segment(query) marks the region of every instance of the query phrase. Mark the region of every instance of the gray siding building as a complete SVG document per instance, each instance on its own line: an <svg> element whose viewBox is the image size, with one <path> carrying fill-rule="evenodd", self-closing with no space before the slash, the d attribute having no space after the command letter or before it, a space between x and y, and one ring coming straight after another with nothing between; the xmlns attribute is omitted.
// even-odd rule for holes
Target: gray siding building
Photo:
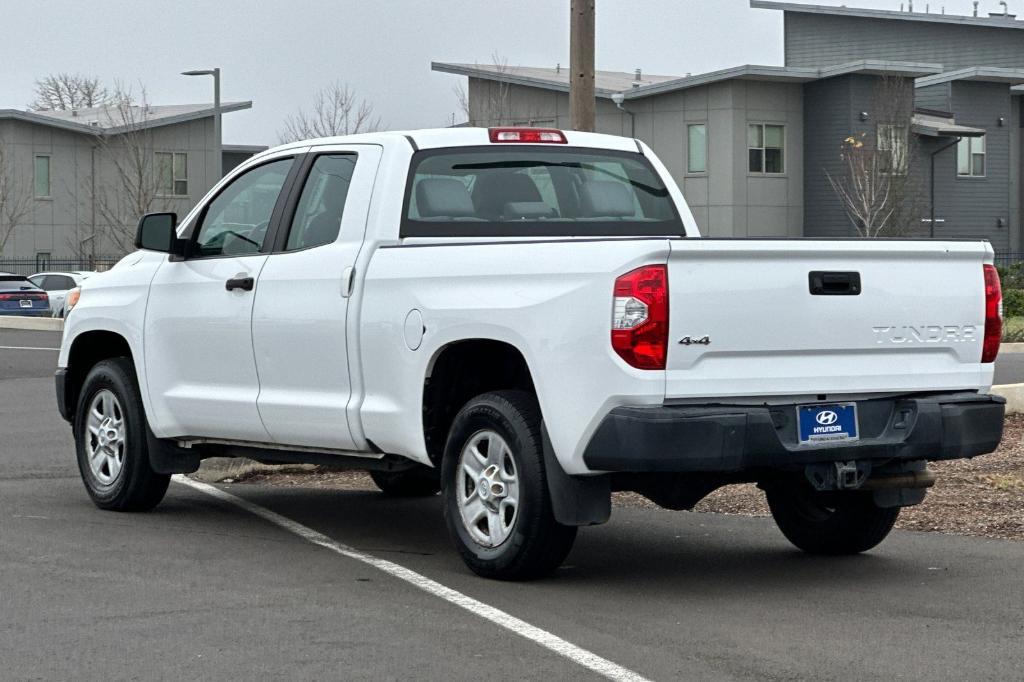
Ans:
<svg viewBox="0 0 1024 682"><path fill-rule="evenodd" d="M211 104L128 107L113 106L69 111L38 111L0 110L0 184L6 188L0 219L0 261L35 261L43 270L50 261L79 260L87 268L89 259L119 257L129 246L134 223L144 210L172 210L183 214L222 177L224 167L252 155L257 148L225 146L223 158L217 158L214 134L214 111ZM223 103L223 113L249 108L250 102ZM24 207L13 222L10 208ZM28 263L21 268L35 269Z"/></svg>
<svg viewBox="0 0 1024 682"><path fill-rule="evenodd" d="M896 155L907 168L902 235L987 238L1004 257L1021 250L1021 98L1024 80L1024 22L1008 16L975 17L820 6L751 0L751 8L783 12L785 55L784 66L747 65L711 73L681 77L609 72L597 73L597 131L636 137L652 146L683 189L704 235L741 237L776 236L847 237L859 234L828 178L842 175L841 144L851 136L880 147L881 133L901 140ZM568 69L434 63L434 70L469 77L469 124L568 127ZM897 106L884 99L892 83L903 84L908 97ZM623 96L621 108L611 101L616 92ZM889 122L898 113L901 124Z"/></svg>

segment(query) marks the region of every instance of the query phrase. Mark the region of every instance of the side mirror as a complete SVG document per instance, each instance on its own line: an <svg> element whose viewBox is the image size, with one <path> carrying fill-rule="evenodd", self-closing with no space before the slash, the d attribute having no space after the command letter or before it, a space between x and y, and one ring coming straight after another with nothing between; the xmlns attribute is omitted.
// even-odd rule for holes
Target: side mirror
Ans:
<svg viewBox="0 0 1024 682"><path fill-rule="evenodd" d="M148 213L142 217L138 224L135 241L135 248L174 254L178 252L178 241L176 232L177 222L177 214L172 212Z"/></svg>

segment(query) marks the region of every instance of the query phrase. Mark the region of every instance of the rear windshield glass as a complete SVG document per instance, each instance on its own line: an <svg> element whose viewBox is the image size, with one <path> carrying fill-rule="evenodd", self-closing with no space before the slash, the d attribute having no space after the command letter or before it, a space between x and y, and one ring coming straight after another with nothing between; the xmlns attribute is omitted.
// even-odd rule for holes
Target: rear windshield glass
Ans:
<svg viewBox="0 0 1024 682"><path fill-rule="evenodd" d="M492 236L682 236L685 229L666 188L646 158L638 153L546 146L523 146L508 145L419 151L413 157L406 194L402 237L427 236L482 237Z"/></svg>
<svg viewBox="0 0 1024 682"><path fill-rule="evenodd" d="M0 275L0 291L36 290L38 288L25 277L13 275Z"/></svg>

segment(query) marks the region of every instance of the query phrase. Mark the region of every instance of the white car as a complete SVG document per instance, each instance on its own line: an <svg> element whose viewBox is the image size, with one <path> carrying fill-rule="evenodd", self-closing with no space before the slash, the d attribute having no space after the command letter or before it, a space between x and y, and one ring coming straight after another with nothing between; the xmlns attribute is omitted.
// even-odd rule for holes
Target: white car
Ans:
<svg viewBox="0 0 1024 682"><path fill-rule="evenodd" d="M65 301L68 292L81 285L83 281L96 274L94 271L74 271L72 272L42 272L31 275L28 279L34 284L48 293L50 300L50 305L52 316L62 318L66 315Z"/></svg>
<svg viewBox="0 0 1024 682"><path fill-rule="evenodd" d="M1000 290L990 245L984 241L705 239L665 167L642 141L560 130L466 128L368 134L295 143L260 153L229 173L180 223L168 212L141 219L134 253L83 286L65 326L56 379L59 412L73 424L79 466L88 494L102 509L149 510L161 501L171 474L192 472L206 456L244 456L271 463L306 462L369 470L382 491L396 495L443 495L448 532L468 566L478 574L508 580L549 573L567 557L579 527L609 519L611 490L636 490L668 509L688 509L723 484L755 481L765 489L775 520L790 541L810 553L839 554L866 551L886 538L902 506L920 503L934 480L926 462L991 453L1000 441L1005 401L989 394L1000 337Z"/></svg>

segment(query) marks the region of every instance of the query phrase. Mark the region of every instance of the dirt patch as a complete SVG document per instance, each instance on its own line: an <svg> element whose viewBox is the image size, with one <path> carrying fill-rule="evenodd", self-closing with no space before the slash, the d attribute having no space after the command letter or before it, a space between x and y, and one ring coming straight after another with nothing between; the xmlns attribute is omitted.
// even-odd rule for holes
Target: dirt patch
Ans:
<svg viewBox="0 0 1024 682"><path fill-rule="evenodd" d="M929 467L938 475L938 482L929 492L924 504L904 509L896 526L905 529L1020 540L1024 538L1024 414L1007 417L1002 444L996 452L975 459L933 463ZM232 482L321 488L326 487L350 490L376 490L372 480L364 472L334 471L290 468L249 472L233 478ZM763 493L753 484L728 486L711 494L697 505L694 512L769 516ZM624 507L657 508L653 503L636 493L616 493L613 497L614 505Z"/></svg>

